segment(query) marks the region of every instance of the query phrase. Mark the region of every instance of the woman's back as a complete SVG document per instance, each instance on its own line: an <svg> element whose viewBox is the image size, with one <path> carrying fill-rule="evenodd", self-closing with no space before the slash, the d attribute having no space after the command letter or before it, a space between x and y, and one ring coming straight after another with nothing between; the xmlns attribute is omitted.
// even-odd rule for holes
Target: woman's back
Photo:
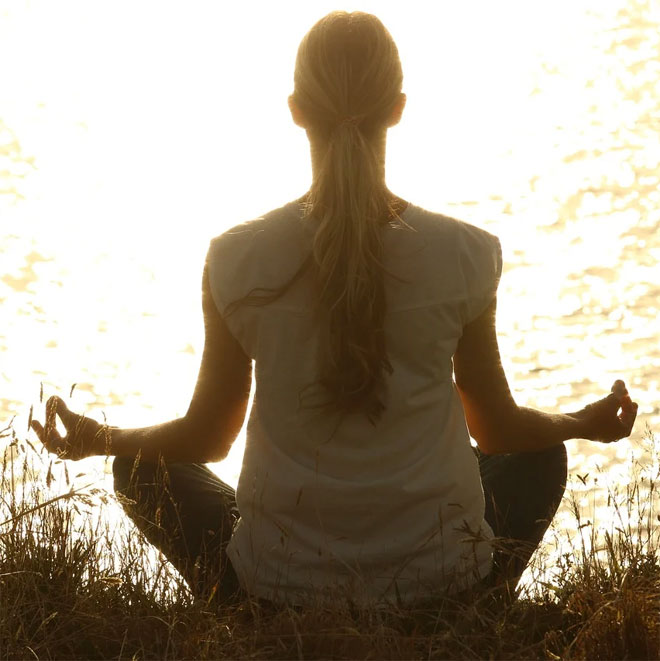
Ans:
<svg viewBox="0 0 660 661"><path fill-rule="evenodd" d="M465 324L477 317L494 297L502 265L498 239L474 227L412 205L401 215L403 222L382 227L387 309L384 332L392 373L386 380L383 417L374 425L364 413L330 413L315 405L323 401L323 389L318 386L319 331L314 316L314 295L310 277L302 277L280 297L264 305L227 306L264 286L278 287L289 280L308 256L315 230L313 219L304 218L300 203L294 202L231 230L212 241L208 262L211 290L218 308L248 356L255 360L256 394L249 422L245 456L237 494L241 520L227 551L245 588L262 597L297 600L308 591L335 584L349 584L354 599L400 596L403 601L426 597L453 586L451 572L468 572L456 578L456 589L474 583L490 569L491 550L488 543L469 543L481 534L488 539L492 533L483 520L484 505L477 463L470 446L463 410L452 379L452 357Z"/></svg>

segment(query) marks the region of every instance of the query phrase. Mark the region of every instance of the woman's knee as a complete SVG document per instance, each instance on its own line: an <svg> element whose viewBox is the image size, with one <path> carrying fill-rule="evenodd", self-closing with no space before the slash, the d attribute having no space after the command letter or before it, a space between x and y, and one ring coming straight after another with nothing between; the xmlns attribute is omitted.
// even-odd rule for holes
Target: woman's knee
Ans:
<svg viewBox="0 0 660 661"><path fill-rule="evenodd" d="M543 476L551 475L558 479L564 476L564 484L567 471L567 452L564 443L557 445L536 452L524 453L518 455L522 463L527 465L527 469L532 472L537 472Z"/></svg>
<svg viewBox="0 0 660 661"><path fill-rule="evenodd" d="M131 472L134 463L129 457L118 457L118 456L113 459L112 468L114 487L115 491L122 491L128 486Z"/></svg>
<svg viewBox="0 0 660 661"><path fill-rule="evenodd" d="M548 508L549 519L553 517L564 495L567 481L567 454L565 445L562 443L545 451L542 457L538 457L539 461L537 475L538 482L537 491L539 502L543 501Z"/></svg>
<svg viewBox="0 0 660 661"><path fill-rule="evenodd" d="M549 472L550 470L564 489L566 485L567 473L567 452L564 442L551 448L546 458Z"/></svg>
<svg viewBox="0 0 660 661"><path fill-rule="evenodd" d="M567 453L565 443L561 443L551 448L554 452L554 456L556 456L559 461L565 464L567 463Z"/></svg>
<svg viewBox="0 0 660 661"><path fill-rule="evenodd" d="M149 471L149 473L153 473L153 468L143 462L136 461L136 457L132 457L116 456L113 461L112 467L114 487L115 491L125 492L131 484L135 484L138 479L141 483L146 476L145 470Z"/></svg>

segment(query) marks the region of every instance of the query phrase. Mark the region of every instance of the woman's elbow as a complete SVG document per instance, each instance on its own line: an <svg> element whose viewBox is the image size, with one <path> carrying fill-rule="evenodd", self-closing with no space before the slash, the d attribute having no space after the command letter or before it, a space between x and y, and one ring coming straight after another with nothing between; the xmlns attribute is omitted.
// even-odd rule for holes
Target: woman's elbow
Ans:
<svg viewBox="0 0 660 661"><path fill-rule="evenodd" d="M505 438L492 435L485 436L481 435L479 437L473 436L481 453L488 455L507 454L511 452L508 446Z"/></svg>
<svg viewBox="0 0 660 661"><path fill-rule="evenodd" d="M507 454L517 451L520 445L520 426L517 420L516 411L513 407L508 415L499 415L487 421L483 421L478 425L469 425L472 438L474 438L481 452L488 455Z"/></svg>
<svg viewBox="0 0 660 661"><path fill-rule="evenodd" d="M225 460L228 455L232 444L223 443L219 443L215 442L217 443L211 445L207 454L208 458L206 463L217 463Z"/></svg>
<svg viewBox="0 0 660 661"><path fill-rule="evenodd" d="M241 427L236 424L230 424L216 429L207 439L205 445L207 449L207 453L209 457L208 462L220 462L226 459L234 443L240 432Z"/></svg>
<svg viewBox="0 0 660 661"><path fill-rule="evenodd" d="M198 415L188 414L190 425L190 436L202 450L205 463L214 463L222 461L226 458L241 429L244 416L233 415L231 411L215 409L214 414Z"/></svg>
<svg viewBox="0 0 660 661"><path fill-rule="evenodd" d="M202 426L196 422L190 421L187 427L186 433L181 440L182 446L181 453L191 458L186 461L197 463L215 463L224 460L228 454L231 444L226 442L221 436L214 431Z"/></svg>

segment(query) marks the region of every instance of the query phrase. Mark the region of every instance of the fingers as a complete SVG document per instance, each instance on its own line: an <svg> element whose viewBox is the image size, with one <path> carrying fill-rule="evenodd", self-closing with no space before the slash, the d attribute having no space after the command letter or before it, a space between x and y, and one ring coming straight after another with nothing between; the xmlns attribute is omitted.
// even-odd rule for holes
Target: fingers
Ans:
<svg viewBox="0 0 660 661"><path fill-rule="evenodd" d="M631 399L629 395L626 395L621 398L620 403L621 408L625 412L630 412L633 408L637 406Z"/></svg>
<svg viewBox="0 0 660 661"><path fill-rule="evenodd" d="M586 415L585 419L589 420L593 431L593 438L602 442L610 443L630 436L636 419L638 407L636 403L632 401L624 382L617 379L612 386L610 394L585 408Z"/></svg>
<svg viewBox="0 0 660 661"><path fill-rule="evenodd" d="M621 404L619 395L613 392L608 395L599 402L604 409L608 409L614 413L620 408Z"/></svg>
<svg viewBox="0 0 660 661"><path fill-rule="evenodd" d="M638 407L637 403L633 402L623 380L616 380L612 387L612 393L609 397L613 396L618 400L618 405L621 409L621 413L618 417L621 423L623 431L626 437L630 436L637 415Z"/></svg>
<svg viewBox="0 0 660 661"><path fill-rule="evenodd" d="M41 424L35 420L31 420L31 427L36 434L39 439L43 444L45 436L44 430Z"/></svg>
<svg viewBox="0 0 660 661"><path fill-rule="evenodd" d="M57 396L52 396L48 401L46 405L48 409L49 404L54 407L55 411L62 421L67 430L74 427L80 422L81 416L78 415L69 410L64 400Z"/></svg>
<svg viewBox="0 0 660 661"><path fill-rule="evenodd" d="M626 387L624 381L619 379L615 381L611 389L611 392L616 395L619 399L628 394L627 388Z"/></svg>
<svg viewBox="0 0 660 661"><path fill-rule="evenodd" d="M64 442L61 436L53 424L52 428L47 422L46 429L36 420L32 420L31 425L32 428L41 442L49 452L60 454L63 450L64 446Z"/></svg>
<svg viewBox="0 0 660 661"><path fill-rule="evenodd" d="M59 416L67 431L67 439L70 432L74 431L82 419L82 417L70 411L63 400L56 396L52 396L47 400L46 405L45 425L43 426L36 420L32 420L31 427L39 439L49 452L56 453L61 456L67 449L67 444L66 439L62 437L56 428L57 416Z"/></svg>
<svg viewBox="0 0 660 661"><path fill-rule="evenodd" d="M46 403L46 414L44 426L36 420L31 421L31 426L43 444L49 452L57 453L60 458L76 460L95 454L97 449L97 440L105 427L94 420L85 416L70 411L63 400L56 396L52 396ZM58 416L66 429L66 434L63 436L58 433L56 426Z"/></svg>
<svg viewBox="0 0 660 661"><path fill-rule="evenodd" d="M638 408L638 404L632 401L629 396L626 395L621 401L621 407L622 411L619 417L619 419L626 432L626 436L629 436L632 431L637 414Z"/></svg>

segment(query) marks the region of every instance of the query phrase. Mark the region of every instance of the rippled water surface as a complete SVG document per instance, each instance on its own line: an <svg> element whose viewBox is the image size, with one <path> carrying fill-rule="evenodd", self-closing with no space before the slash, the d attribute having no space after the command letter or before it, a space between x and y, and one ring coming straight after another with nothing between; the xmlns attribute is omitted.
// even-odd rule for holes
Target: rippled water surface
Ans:
<svg viewBox="0 0 660 661"><path fill-rule="evenodd" d="M51 38L52 9L18 2L0 10L0 54L11 70L0 98L0 428L13 417L15 429L23 436L30 404L38 408L40 382L45 394L67 395L76 382L71 406L120 425L141 427L184 414L194 384L203 342L199 296L202 264L208 240L228 226L285 203L305 191L310 176L304 135L291 124L285 109L297 41L314 20L331 8L320 2L302 4L288 32L276 39L266 28L276 15L264 4L257 29L249 21L250 7L231 9L234 42L225 17L206 16L203 2L188 14L167 10L150 33L148 11L127 22L128 5L112 16L79 7L77 32L60 17L61 41ZM399 43L406 77L407 107L402 124L389 132L388 183L394 191L418 204L473 222L501 236L506 264L499 294L499 334L504 363L518 403L551 411L571 411L606 393L615 378L624 377L640 407L635 436L614 446L569 442L569 468L574 476L601 470L626 483L620 468L648 425L658 429L660 393L660 4L658 2L557 3L552 12L510 1L486 10L486 2L447 10L432 24L428 2L407 13L386 3L360 5L381 15ZM217 468L228 481L235 481L242 447L239 439L229 460ZM123 40L117 51L102 26L112 19ZM255 29L269 58L250 46L248 25ZM100 471L100 459L83 462L86 471ZM472 10L478 5L487 14L480 22Z"/></svg>

